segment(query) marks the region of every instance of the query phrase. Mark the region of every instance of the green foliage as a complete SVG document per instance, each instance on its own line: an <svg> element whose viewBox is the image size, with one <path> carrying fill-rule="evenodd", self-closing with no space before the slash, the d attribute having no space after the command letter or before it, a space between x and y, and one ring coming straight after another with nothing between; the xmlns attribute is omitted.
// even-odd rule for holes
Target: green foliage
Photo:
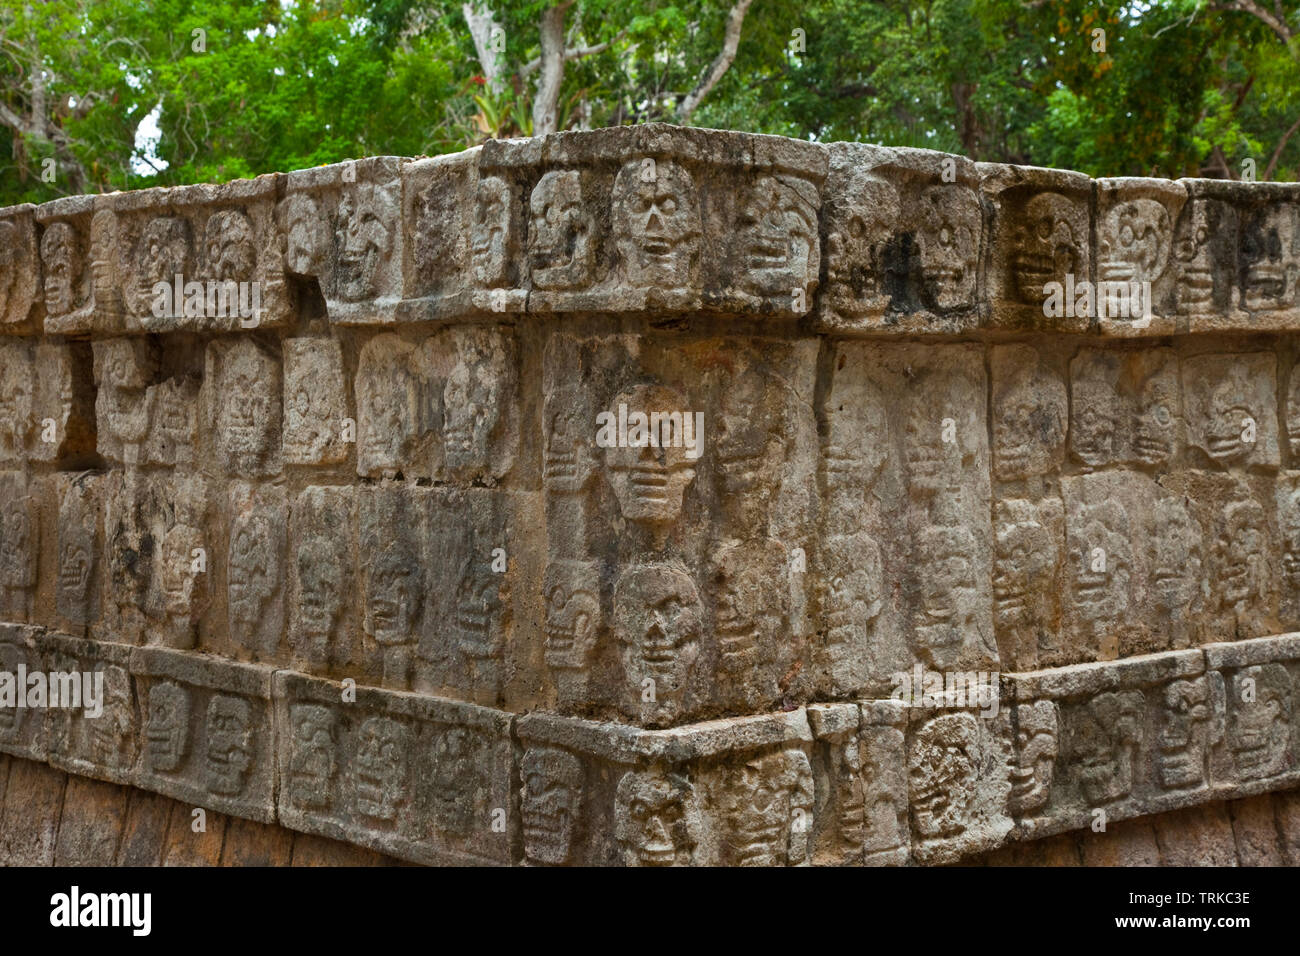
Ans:
<svg viewBox="0 0 1300 956"><path fill-rule="evenodd" d="M1259 178L1294 179L1300 170L1300 39L1300 0L1259 6L1283 18L1273 24L1242 9L1219 9L1215 0L838 0L752 0L734 61L689 120L696 125L777 133L818 140L848 139L943 149L986 160L1065 166L1095 175L1240 176L1243 160L1254 160ZM530 134L539 72L541 14L554 0L498 0L489 6L500 30L499 83L488 82L459 0L0 0L0 203L43 201L66 193L229 179L383 153L417 155L456 150L487 138ZM559 102L560 128L679 120L683 100L701 81L722 48L730 4L700 0L577 0L565 10L566 43L579 54L566 61ZM53 160L54 182L43 181L44 160ZM156 127L156 144L140 140Z"/></svg>

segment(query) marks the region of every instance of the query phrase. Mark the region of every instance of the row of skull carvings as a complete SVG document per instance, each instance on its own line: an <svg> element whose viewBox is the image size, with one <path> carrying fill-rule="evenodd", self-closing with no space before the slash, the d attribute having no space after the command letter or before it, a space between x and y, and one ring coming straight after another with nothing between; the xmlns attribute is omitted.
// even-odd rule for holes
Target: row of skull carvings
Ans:
<svg viewBox="0 0 1300 956"><path fill-rule="evenodd" d="M333 319L346 323L385 323L495 311L712 311L800 316L812 311L827 327L846 331L969 327L1026 321L1079 331L1092 326L1089 315L1044 324L1048 283L1147 283L1158 321L1103 320L1100 327L1122 333L1233 327L1283 328L1296 321L1300 250L1300 193L1288 185L1130 179L1096 180L1063 171L984 164L928 151L841 144L818 145L749 134L658 129L635 133L608 129L557 139L498 143L452 156L413 161L382 157L232 183L67 199L0 210L0 325L67 333L231 329L240 325L232 311L217 315L202 291L186 292L187 306L158 313L158 283L258 283L265 324L281 324L292 314L292 279L317 279Z"/></svg>
<svg viewBox="0 0 1300 956"><path fill-rule="evenodd" d="M337 683L260 665L238 664L174 650L94 642L14 624L0 629L0 664L10 673L46 671L52 690L61 674L102 673L103 693L97 717L86 705L0 709L0 752L43 761L70 772L142 787L214 810L347 840L418 862L670 865L889 865L948 862L1007 843L1294 785L1300 781L1300 733L1294 719L1300 667L1300 635L1213 645L1106 664L1001 678L1001 708L975 709L940 675L931 701L912 697L827 704L658 731L538 713L520 716L476 705Z"/></svg>

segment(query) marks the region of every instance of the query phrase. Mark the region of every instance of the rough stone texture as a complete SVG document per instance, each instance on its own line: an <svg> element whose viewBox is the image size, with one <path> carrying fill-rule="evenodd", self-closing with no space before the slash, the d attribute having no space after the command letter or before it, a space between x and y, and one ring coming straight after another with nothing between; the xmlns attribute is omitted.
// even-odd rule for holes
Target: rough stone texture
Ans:
<svg viewBox="0 0 1300 956"><path fill-rule="evenodd" d="M66 199L0 210L0 671L88 672L104 681L104 707L0 708L0 848L13 861L237 865L357 863L818 865L1296 863L1300 771L1300 567L1300 186L1122 178L975 163L933 152L644 125L504 142L436 158L376 157L246 181ZM994 698L969 697L956 678L978 678Z"/></svg>

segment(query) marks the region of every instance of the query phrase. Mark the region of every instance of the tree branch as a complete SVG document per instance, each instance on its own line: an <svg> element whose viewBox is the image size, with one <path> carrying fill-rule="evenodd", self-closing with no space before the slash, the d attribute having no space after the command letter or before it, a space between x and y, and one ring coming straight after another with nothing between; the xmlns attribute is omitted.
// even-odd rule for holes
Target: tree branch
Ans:
<svg viewBox="0 0 1300 956"><path fill-rule="evenodd" d="M684 125L689 123L691 117L704 99L718 83L734 61L739 43L744 19L753 0L737 0L729 12L725 29L723 46L708 70L691 93L686 96L678 110L678 122Z"/></svg>
<svg viewBox="0 0 1300 956"><path fill-rule="evenodd" d="M1259 6L1251 0L1225 0L1210 5L1209 9L1224 11L1242 12L1254 17L1263 23L1285 43L1289 43L1295 34L1282 16L1270 12Z"/></svg>
<svg viewBox="0 0 1300 956"><path fill-rule="evenodd" d="M1282 153L1288 141L1300 128L1300 116L1295 121L1282 137L1274 151L1267 166L1263 176L1263 181L1269 181L1271 180Z"/></svg>

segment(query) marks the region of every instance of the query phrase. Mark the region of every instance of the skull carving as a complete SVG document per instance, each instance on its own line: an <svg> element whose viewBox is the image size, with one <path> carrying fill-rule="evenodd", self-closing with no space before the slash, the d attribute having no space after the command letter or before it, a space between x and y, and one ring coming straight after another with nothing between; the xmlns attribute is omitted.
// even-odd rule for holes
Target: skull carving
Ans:
<svg viewBox="0 0 1300 956"><path fill-rule="evenodd" d="M338 546L338 541L323 529L317 533L304 535L297 553L298 589L298 619L301 632L304 636L327 641L333 634L341 614L346 576L345 559Z"/></svg>
<svg viewBox="0 0 1300 956"><path fill-rule="evenodd" d="M1064 443L1068 402L1064 385L1060 378L1041 366L1038 354L1032 347L1011 346L994 348L993 433L995 476L998 480L1009 481L1047 473L1059 464Z"/></svg>
<svg viewBox="0 0 1300 956"><path fill-rule="evenodd" d="M409 764L412 742L411 731L403 724L387 717L371 717L362 722L357 733L353 786L356 812L378 824L395 824L400 810L409 802Z"/></svg>
<svg viewBox="0 0 1300 956"><path fill-rule="evenodd" d="M529 256L533 286L545 290L562 290L583 288L591 282L595 251L592 217L584 208L580 173L573 171L550 171L541 178L530 196Z"/></svg>
<svg viewBox="0 0 1300 956"><path fill-rule="evenodd" d="M481 288L503 287L509 283L510 256L515 242L513 204L509 185L501 177L485 177L479 181L473 222L471 228L471 253L476 282Z"/></svg>
<svg viewBox="0 0 1300 956"><path fill-rule="evenodd" d="M72 311L77 303L82 261L77 235L72 226L63 222L56 222L47 227L41 241L41 253L44 275L44 290L47 313L51 316L60 316Z"/></svg>
<svg viewBox="0 0 1300 956"><path fill-rule="evenodd" d="M489 334L467 329L459 335L457 342L457 361L449 375L443 390L444 419L442 432L447 467L454 471L486 467L488 463L489 442L501 416L509 374L507 357L501 342Z"/></svg>
<svg viewBox="0 0 1300 956"><path fill-rule="evenodd" d="M616 794L616 838L622 850L624 861L628 866L686 866L693 865L695 850L702 833L702 820L692 783L682 775L652 767L647 769L629 771L620 779Z"/></svg>
<svg viewBox="0 0 1300 956"><path fill-rule="evenodd" d="M801 181L772 176L762 176L754 183L743 203L737 218L733 257L737 270L739 284L747 291L760 296L789 296L817 281L819 266L819 253L815 194L810 185Z"/></svg>
<svg viewBox="0 0 1300 956"><path fill-rule="evenodd" d="M22 727L27 709L11 705L0 706L0 741L11 742L16 738ZM10 643L0 643L0 673L16 675L20 666L27 667L27 654L23 648Z"/></svg>
<svg viewBox="0 0 1300 956"><path fill-rule="evenodd" d="M806 861L806 838L811 826L813 791L811 768L807 755L802 750L790 749L758 755L738 765L725 768L720 776L720 791L713 800L722 812L724 866L767 866L798 865Z"/></svg>
<svg viewBox="0 0 1300 956"><path fill-rule="evenodd" d="M11 458L20 457L24 453L33 428L33 396L35 380L35 369L31 353L23 344L0 344L0 457Z"/></svg>
<svg viewBox="0 0 1300 956"><path fill-rule="evenodd" d="M296 807L319 810L328 809L333 802L332 791L334 777L337 771L336 748L336 719L331 709L321 705L297 704L290 708L290 720L292 731L288 786L290 800Z"/></svg>
<svg viewBox="0 0 1300 956"><path fill-rule="evenodd" d="M279 423L280 364L248 340L239 340L226 354L220 366L217 418L219 452L234 474L259 475L268 464Z"/></svg>
<svg viewBox="0 0 1300 956"><path fill-rule="evenodd" d="M554 560L547 565L544 578L543 591L546 603L545 632L545 658L548 668L584 670L596 643L602 624L599 584L599 566L594 562Z"/></svg>
<svg viewBox="0 0 1300 956"><path fill-rule="evenodd" d="M954 837L963 833L971 823L971 805L980 771L980 751L976 718L970 713L943 714L930 720L917 731L908 752L908 770L913 820L917 834L923 839Z"/></svg>
<svg viewBox="0 0 1300 956"><path fill-rule="evenodd" d="M1269 577L1266 555L1268 548L1268 535L1266 519L1262 507L1252 499L1232 501L1224 508L1219 535L1215 544L1217 575L1221 609L1241 609L1265 596Z"/></svg>
<svg viewBox="0 0 1300 956"><path fill-rule="evenodd" d="M826 484L829 491L842 491L860 494L871 488L879 475L888 454L889 440L884 396L876 386L861 376L843 373L836 375L822 409L825 426L822 448Z"/></svg>
<svg viewBox="0 0 1300 956"><path fill-rule="evenodd" d="M1056 706L1052 701L1042 700L1031 703L1017 705L1014 710L1016 724L1015 755L1011 769L1011 787L1009 807L1016 815L1029 815L1041 812L1049 798L1055 763L1058 753L1058 719Z"/></svg>
<svg viewBox="0 0 1300 956"><path fill-rule="evenodd" d="M153 685L149 695L148 725L146 729L147 751L150 769L156 772L170 773L178 770L189 751L189 737L191 710L191 700L189 691L174 683L164 681Z"/></svg>
<svg viewBox="0 0 1300 956"><path fill-rule="evenodd" d="M1248 780L1270 777L1287 769L1290 764L1288 750L1293 702L1292 680L1285 666L1275 663L1244 667L1232 677L1232 703L1228 727L1228 745L1240 778ZM1253 681L1253 695L1246 692Z"/></svg>
<svg viewBox="0 0 1300 956"><path fill-rule="evenodd" d="M1099 276L1102 282L1154 282L1162 276L1168 264L1171 228L1169 214L1163 204L1154 199L1140 198L1117 203L1109 210L1102 223L1099 245Z"/></svg>
<svg viewBox="0 0 1300 956"><path fill-rule="evenodd" d="M703 627L703 608L695 584L684 568L674 564L654 563L631 566L624 570L616 583L614 597L614 631L619 643L626 682L626 696L633 702L632 709L643 723L651 725L670 723L682 715L699 650Z"/></svg>
<svg viewBox="0 0 1300 956"><path fill-rule="evenodd" d="M1098 695L1076 709L1068 726L1068 741L1069 765L1075 769L1078 785L1084 797L1091 806L1099 806L1126 797L1131 793L1134 756L1142 741L1144 696L1138 691L1106 692Z"/></svg>
<svg viewBox="0 0 1300 956"><path fill-rule="evenodd" d="M134 282L126 289L128 304L136 315L148 316L153 314L154 288L158 283L173 284L177 275L186 276L190 271L192 244L190 226L183 218L159 217L150 221L141 234L131 261L135 273ZM172 306L178 309L179 303Z"/></svg>
<svg viewBox="0 0 1300 956"><path fill-rule="evenodd" d="M957 663L961 656L964 642L973 636L973 623L980 597L976 576L976 556L978 549L973 533L966 527L958 525L929 525L917 536L916 561L920 580L920 592L913 637L915 652L920 659L941 671Z"/></svg>
<svg viewBox="0 0 1300 956"><path fill-rule="evenodd" d="M585 391L575 386L561 386L548 391L544 399L543 416L545 424L544 477L548 490L560 493L573 493L585 489L595 471L596 463L592 447L590 430L592 419Z"/></svg>
<svg viewBox="0 0 1300 956"><path fill-rule="evenodd" d="M665 447L661 436L650 436L647 429L645 445L633 448L630 437L626 447L617 446L605 448L605 466L608 480L618 501L623 517L634 522L661 524L675 521L680 514L684 492L695 477L695 469L682 441ZM642 413L648 417L657 412L676 416L683 424L689 416L685 403L677 392L661 386L641 385L619 395L613 400L610 414L617 418L620 406L626 406L628 413ZM650 443L654 437L659 448Z"/></svg>
<svg viewBox="0 0 1300 956"><path fill-rule="evenodd" d="M1164 689L1160 728L1157 739L1156 767L1161 786L1167 789L1181 789L1201 786L1206 780L1206 763L1213 724L1217 723L1209 678L1203 675L1197 678L1170 682Z"/></svg>
<svg viewBox="0 0 1300 956"><path fill-rule="evenodd" d="M1300 274L1300 204L1272 204L1258 211L1244 224L1241 237L1242 287L1243 304L1250 312L1266 311L1293 307L1296 303L1297 278Z"/></svg>
<svg viewBox="0 0 1300 956"><path fill-rule="evenodd" d="M340 299L353 302L376 297L379 293L383 269L392 255L394 236L391 224L400 219L397 201L389 189L371 183L359 183L344 191L339 203L335 237L337 261L336 289Z"/></svg>
<svg viewBox="0 0 1300 956"><path fill-rule="evenodd" d="M613 229L625 279L635 287L665 289L689 288L698 281L701 233L702 229L698 197L691 174L675 163L666 161L657 163L649 159L630 161L619 170L613 188L612 211Z"/></svg>
<svg viewBox="0 0 1300 956"><path fill-rule="evenodd" d="M827 537L822 548L824 570L820 578L817 591L822 618L825 624L825 652L832 679L836 687L846 690L862 689L869 681L878 620L883 607L885 594L880 551L875 541L863 532L850 535L832 535Z"/></svg>
<svg viewBox="0 0 1300 956"><path fill-rule="evenodd" d="M329 233L315 198L305 193L296 193L289 196L277 207L276 217L282 240L285 267L290 273L300 276L320 276L324 271L329 248Z"/></svg>
<svg viewBox="0 0 1300 956"><path fill-rule="evenodd" d="M955 184L929 186L921 195L922 217L917 239L924 280L923 295L932 308L943 310L967 307L974 303L979 255L982 216L979 199L972 189Z"/></svg>
<svg viewBox="0 0 1300 956"><path fill-rule="evenodd" d="M1080 275L1087 235L1078 234L1075 221L1078 216L1076 204L1060 193L1038 193L1026 204L1021 226L1015 240L1015 248L1010 265L1017 294L1023 303L1041 307L1044 300L1044 286L1050 282L1064 283L1066 275Z"/></svg>
<svg viewBox="0 0 1300 956"><path fill-rule="evenodd" d="M568 752L554 748L534 747L525 751L519 767L522 779L521 810L525 857L533 864L558 865L568 861L580 816L584 773L579 759Z"/></svg>
<svg viewBox="0 0 1300 956"><path fill-rule="evenodd" d="M1106 502L1082 506L1071 523L1071 560L1073 564L1073 599L1075 611L1081 620L1103 626L1119 621L1128 609L1132 554L1127 535L1129 527L1127 511L1117 502Z"/></svg>
<svg viewBox="0 0 1300 956"><path fill-rule="evenodd" d="M105 665L100 670L103 676L103 689L102 712L98 718L87 718L91 756L101 766L119 768L129 766L132 756L135 717L131 699L130 680L125 669L117 665Z"/></svg>
<svg viewBox="0 0 1300 956"><path fill-rule="evenodd" d="M882 315L889 305L890 297L887 257L887 245L892 232L899 220L899 201L897 191L886 181L864 176L854 176L843 200L828 204L827 267L829 299L837 309L851 316Z"/></svg>
<svg viewBox="0 0 1300 956"><path fill-rule="evenodd" d="M1204 199L1193 199L1184 206L1176 231L1173 252L1177 265L1176 295L1180 311L1189 314L1199 314L1212 309L1215 291L1214 252L1213 240L1223 226L1224 212L1222 204Z"/></svg>
<svg viewBox="0 0 1300 956"><path fill-rule="evenodd" d="M432 816L435 827L446 833L463 837L471 832L479 815L482 797L486 790L485 770L487 755L485 743L481 736L464 727L451 727L436 737L432 745L432 786L430 794Z"/></svg>
<svg viewBox="0 0 1300 956"><path fill-rule="evenodd" d="M214 793L229 796L237 795L242 791L254 758L254 744L251 706L247 700L218 693L211 698L207 711L206 724L205 773L208 787Z"/></svg>
<svg viewBox="0 0 1300 956"><path fill-rule="evenodd" d="M367 589L368 631L377 643L384 647L409 644L415 640L415 626L422 604L419 564L412 549L403 541L397 540L380 550L369 570Z"/></svg>
<svg viewBox="0 0 1300 956"><path fill-rule="evenodd" d="M205 230L205 253L207 278L220 281L248 282L254 280L256 265L256 242L253 226L247 215L237 210L224 210L212 214L208 219Z"/></svg>
<svg viewBox="0 0 1300 956"><path fill-rule="evenodd" d="M1000 628L1018 628L1031 624L1036 616L1034 612L1039 596L1050 592L1059 555L1058 546L1052 535L1042 522L1039 512L1032 502L1013 499L998 502L995 529L994 573L992 583L996 621Z"/></svg>
<svg viewBox="0 0 1300 956"><path fill-rule="evenodd" d="M228 566L228 599L231 628L241 640L245 640L259 629L265 610L280 585L278 556L270 522L264 515L254 514L236 520L231 539Z"/></svg>

